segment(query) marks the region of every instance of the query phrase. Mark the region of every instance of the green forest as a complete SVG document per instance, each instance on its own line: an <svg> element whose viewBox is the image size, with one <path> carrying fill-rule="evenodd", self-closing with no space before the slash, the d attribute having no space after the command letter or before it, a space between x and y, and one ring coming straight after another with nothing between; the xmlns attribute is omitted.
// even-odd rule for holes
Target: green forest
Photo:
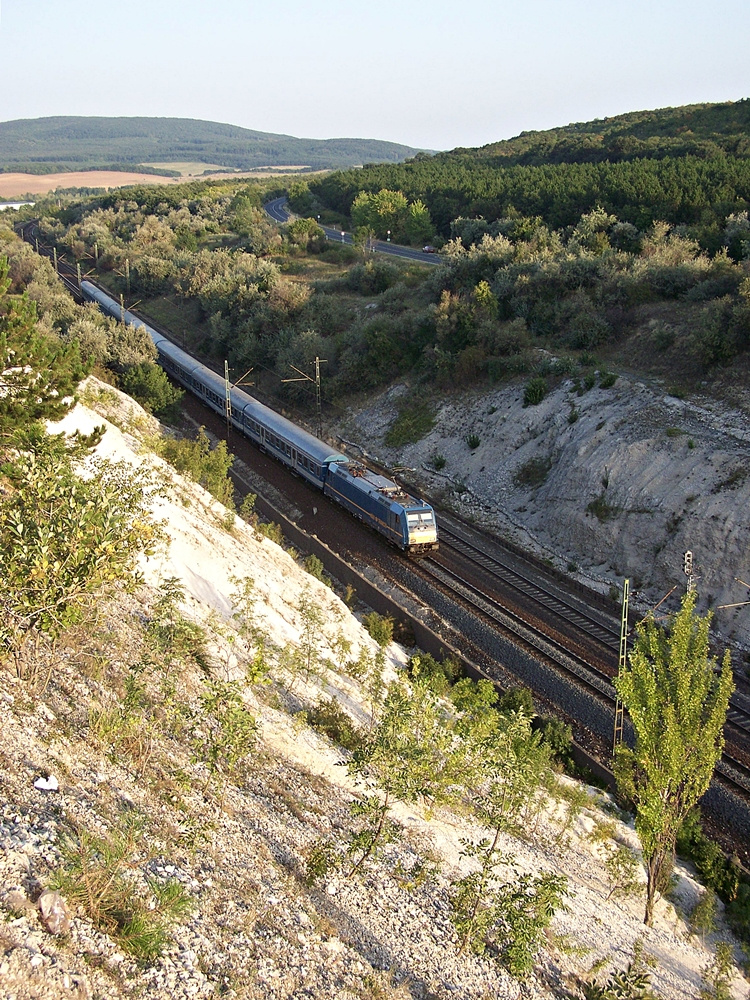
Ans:
<svg viewBox="0 0 750 1000"><path fill-rule="evenodd" d="M225 358L239 374L253 367L256 391L289 404L306 404L305 385L283 383L293 365L299 369L325 357L323 395L330 408L354 392L384 387L396 378L441 391L511 378L547 380L572 376L585 386L600 372L623 366L664 377L675 392L746 369L750 342L750 222L746 209L723 216L713 253L683 228L660 220L642 229L599 207L578 217L574 225L555 230L537 216L512 215L488 224L484 219L456 218L436 266L393 258L328 240L314 219L298 219L279 230L262 211L263 202L280 191L272 182L198 182L169 188L131 188L76 201L37 203L41 228L49 242L154 319L205 360L222 368ZM360 208L388 207L412 225L425 224L425 211L404 197L374 199ZM63 311L49 321L62 337L73 336ZM83 345L99 359L94 334Z"/></svg>
<svg viewBox="0 0 750 1000"><path fill-rule="evenodd" d="M0 171L44 173L91 168L123 169L150 162L201 162L242 170L279 165L299 165L314 169L341 168L371 162L397 162L417 153L417 149L388 141L348 138L316 140L256 131L225 124L190 119L131 117L112 118L61 116L0 122Z"/></svg>
<svg viewBox="0 0 750 1000"><path fill-rule="evenodd" d="M750 198L750 100L732 104L700 106L631 115L540 133L525 133L515 139L472 150L461 150L429 156L419 155L403 165L371 165L362 170L330 174L310 182L311 202L347 216L360 191L373 194L381 189L400 190L410 202L421 198L430 212L436 232L446 240L452 235L452 225L457 218L482 218L491 226L505 217L537 216L551 229L574 226L581 216L599 207L642 230L659 221L686 227L703 248L715 253L721 246L721 226L729 214L747 210Z"/></svg>

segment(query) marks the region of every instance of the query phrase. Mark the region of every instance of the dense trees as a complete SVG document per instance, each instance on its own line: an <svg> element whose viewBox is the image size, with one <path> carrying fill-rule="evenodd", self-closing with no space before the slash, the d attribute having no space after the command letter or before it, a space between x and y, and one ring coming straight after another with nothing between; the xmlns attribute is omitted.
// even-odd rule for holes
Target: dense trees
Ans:
<svg viewBox="0 0 750 1000"><path fill-rule="evenodd" d="M727 216L750 209L750 159L724 155L704 159L694 156L640 159L624 162L572 163L502 166L472 154L459 152L397 165L369 166L360 171L337 172L309 182L311 193L325 205L348 216L359 198L376 196L383 189L399 191L409 202L423 201L437 230L448 237L451 223L460 216L495 220L516 212L525 216L540 216L551 229L575 225L580 216L599 206L622 221L644 229L659 220L693 227L704 247L716 250L718 234Z"/></svg>
<svg viewBox="0 0 750 1000"><path fill-rule="evenodd" d="M291 185L290 196L305 214L278 233L263 216L260 206L272 191L261 184L190 184L161 192L146 188L117 192L49 214L43 227L61 243L97 259L117 288L128 289L122 277L127 264L132 296L163 301L168 324L176 303L189 324L203 323L195 347L240 372L253 367L264 386L289 399L300 387L281 382L291 364L304 363L311 352L327 359L324 397L377 386L406 373L444 387L521 374L545 378L554 372L535 348L549 349L570 374L573 354L587 356L619 344L644 323L653 363L668 369L676 360L687 377L698 379L731 361L750 346L750 300L745 253L750 244L747 206L734 196L729 159L637 159L490 169L480 155L464 151L454 156L416 159L389 180L383 166ZM426 271L323 240L316 218L328 184L338 207L351 212L365 247L368 233L422 242L434 203L444 205L448 228L439 266ZM673 223L689 176L707 184L696 223ZM672 325L656 307L673 302L681 321ZM91 347L102 334L79 328L79 340ZM623 211L606 202L607 184L616 189ZM510 185L511 197L498 199L495 184ZM35 292L46 316L49 290ZM555 199L569 207L554 214ZM53 319L64 333L69 320ZM651 325L648 310L661 317ZM63 314L58 303L48 315ZM436 182L444 176L449 193Z"/></svg>

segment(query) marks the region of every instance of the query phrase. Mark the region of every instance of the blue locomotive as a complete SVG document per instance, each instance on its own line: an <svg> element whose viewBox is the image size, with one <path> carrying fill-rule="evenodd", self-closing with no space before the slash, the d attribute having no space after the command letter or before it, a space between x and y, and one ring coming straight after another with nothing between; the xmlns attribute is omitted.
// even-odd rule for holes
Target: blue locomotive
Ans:
<svg viewBox="0 0 750 1000"><path fill-rule="evenodd" d="M410 496L396 483L356 463L240 389L233 386L230 391L232 425L261 448L317 487L347 510L382 534L390 542L413 555L438 548L438 530L433 508L423 500ZM121 305L92 283L83 280L81 290L84 297L97 303L105 313L145 330L156 347L159 362L169 375L222 416L226 414L226 382L222 378L129 311L121 313Z"/></svg>

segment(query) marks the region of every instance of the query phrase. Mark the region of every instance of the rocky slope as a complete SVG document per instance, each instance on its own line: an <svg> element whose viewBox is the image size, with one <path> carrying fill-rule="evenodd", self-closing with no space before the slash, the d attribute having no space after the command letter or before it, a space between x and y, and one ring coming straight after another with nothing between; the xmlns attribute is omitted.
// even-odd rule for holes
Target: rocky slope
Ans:
<svg viewBox="0 0 750 1000"><path fill-rule="evenodd" d="M573 809L575 797L551 799L524 840L504 835L508 879L520 872L552 871L568 876L567 909L557 914L532 977L521 985L490 958L458 953L449 913L450 882L470 864L461 855L461 838L476 840L483 831L467 816L400 806L394 814L404 833L362 877L329 872L312 887L304 880L311 849L320 836L344 837L355 787L343 766L344 752L307 726L296 710L330 695L359 723L367 722L366 697L348 661L374 652L373 642L343 602L278 546L232 518L200 488L185 482L151 458L138 439L155 428L116 393L106 390L88 395L109 418L102 453L158 469L169 486L153 503L171 542L160 554L144 563L145 586L133 595L121 594L22 679L0 665L0 993L6 999L207 997L381 1000L412 997L427 1000L580 996L580 981L627 965L634 943L641 936L654 964L651 972L659 997L681 1000L695 997L716 936L689 938L685 921L701 890L683 867L673 900L658 903L655 927L643 931L641 898L607 898L611 884L602 860L618 844L638 849L632 826L618 816L607 796L589 788ZM103 920L95 921L82 901L100 863L157 912L166 887L177 887L188 905L173 917L162 955L141 962ZM243 708L258 721L257 743L223 784L210 769L209 735L215 720L204 698L208 681L239 684ZM248 684L243 635L236 630L236 581L253 579L253 624L275 641L270 684ZM168 580L176 578L186 590L167 650L158 657L147 636ZM325 669L306 679L282 656L305 643L304 598L322 612L318 652ZM39 901L61 871L68 875L61 928L41 922ZM191 635L183 623L201 624L207 640L202 657L177 656L178 638ZM102 417L80 406L64 423L88 432ZM399 669L406 653L391 644L387 676ZM732 996L746 996L746 982L737 974Z"/></svg>
<svg viewBox="0 0 750 1000"><path fill-rule="evenodd" d="M538 405L523 407L524 384L519 381L485 393L457 393L439 404L433 429L418 442L388 449L383 438L412 390L398 385L355 414L342 434L391 467L405 466L423 489L465 516L502 533L553 562L556 566L607 592L628 577L638 606L646 610L673 588L684 590L683 553L692 550L701 610L750 600L750 407L733 407L705 398L677 399L655 384L620 376L611 388L585 387L572 380L561 381ZM715 627L722 636L750 650L750 606L715 611ZM466 441L472 434L480 441L474 448Z"/></svg>

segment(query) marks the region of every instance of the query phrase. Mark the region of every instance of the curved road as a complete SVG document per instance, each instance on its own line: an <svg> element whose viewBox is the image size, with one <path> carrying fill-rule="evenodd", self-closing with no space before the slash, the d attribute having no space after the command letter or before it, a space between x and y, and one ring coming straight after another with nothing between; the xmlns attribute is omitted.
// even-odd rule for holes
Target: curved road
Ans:
<svg viewBox="0 0 750 1000"><path fill-rule="evenodd" d="M440 255L433 253L428 253L381 240L371 240L371 252L377 252L430 264L437 264L441 262ZM280 197L265 204L265 211L275 222L284 223L290 221L290 214L287 209L285 197ZM347 232L320 225L328 240L353 245L353 236Z"/></svg>

